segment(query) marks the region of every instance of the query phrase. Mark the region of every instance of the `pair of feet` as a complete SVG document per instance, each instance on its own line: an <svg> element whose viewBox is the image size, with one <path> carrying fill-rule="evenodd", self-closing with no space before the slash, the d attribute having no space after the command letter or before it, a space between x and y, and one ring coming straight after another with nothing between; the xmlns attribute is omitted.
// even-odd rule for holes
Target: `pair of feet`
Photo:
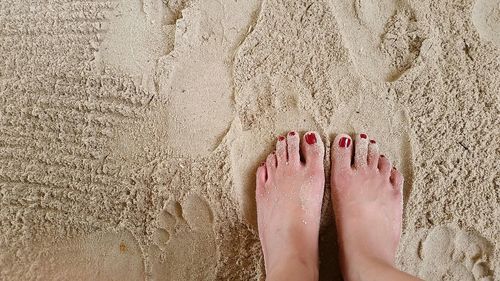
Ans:
<svg viewBox="0 0 500 281"><path fill-rule="evenodd" d="M379 276L380 280L412 280L411 277L394 269L394 260L401 233L402 213L402 195L403 177L392 165L389 159L380 154L376 141L370 140L366 134L357 134L354 140L343 134L336 137L331 148L331 191L339 240L341 269L345 280L377 280L374 275ZM308 132L301 139L298 133L293 131L284 136L278 137L275 150L257 170L256 181L256 198L259 236L262 246L268 280L316 280L318 276L318 240L321 210L324 188L324 145L319 135L315 132Z"/></svg>

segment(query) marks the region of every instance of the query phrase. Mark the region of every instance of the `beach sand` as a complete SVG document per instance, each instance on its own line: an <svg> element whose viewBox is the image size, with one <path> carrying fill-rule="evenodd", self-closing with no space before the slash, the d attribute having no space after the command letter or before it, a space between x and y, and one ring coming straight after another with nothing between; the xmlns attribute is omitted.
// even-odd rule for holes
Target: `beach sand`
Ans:
<svg viewBox="0 0 500 281"><path fill-rule="evenodd" d="M291 1L241 0L94 0L72 1L64 0L32 1L0 0L0 280L262 280L265 276L255 217L254 187L256 167L272 149L276 136L291 130L317 130L328 147L337 133L367 133L405 175L403 233L397 259L397 266L426 280L500 280L500 2L496 0L379 0L295 0ZM327 183L323 207L320 240L320 280L340 280L335 229ZM326 156L327 178L330 164Z"/></svg>

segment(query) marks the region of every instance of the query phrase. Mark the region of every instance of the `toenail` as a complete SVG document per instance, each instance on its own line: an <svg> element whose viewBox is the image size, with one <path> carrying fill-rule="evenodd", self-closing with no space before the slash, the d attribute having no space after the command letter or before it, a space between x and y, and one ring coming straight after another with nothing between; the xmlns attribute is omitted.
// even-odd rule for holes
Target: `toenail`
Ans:
<svg viewBox="0 0 500 281"><path fill-rule="evenodd" d="M360 134L360 136L362 139L366 139L367 137L367 135L363 133L364 134Z"/></svg>
<svg viewBox="0 0 500 281"><path fill-rule="evenodd" d="M384 155L380 155L380 157L384 158L385 156Z"/></svg>
<svg viewBox="0 0 500 281"><path fill-rule="evenodd" d="M375 144L377 142L374 140L370 140L370 143Z"/></svg>
<svg viewBox="0 0 500 281"><path fill-rule="evenodd" d="M278 140L281 141L285 140L285 137L281 136L280 137L279 135Z"/></svg>
<svg viewBox="0 0 500 281"><path fill-rule="evenodd" d="M346 148L349 147L350 143L351 143L351 139L346 137L342 137L339 142L339 146L342 148Z"/></svg>
<svg viewBox="0 0 500 281"><path fill-rule="evenodd" d="M307 143L311 145L316 143L317 142L316 135L313 133L309 133L305 135L305 139Z"/></svg>
<svg viewBox="0 0 500 281"><path fill-rule="evenodd" d="M262 166L266 165L265 164L265 162L263 162L259 165Z"/></svg>
<svg viewBox="0 0 500 281"><path fill-rule="evenodd" d="M294 136L295 134L295 132L289 132L289 133L290 136Z"/></svg>

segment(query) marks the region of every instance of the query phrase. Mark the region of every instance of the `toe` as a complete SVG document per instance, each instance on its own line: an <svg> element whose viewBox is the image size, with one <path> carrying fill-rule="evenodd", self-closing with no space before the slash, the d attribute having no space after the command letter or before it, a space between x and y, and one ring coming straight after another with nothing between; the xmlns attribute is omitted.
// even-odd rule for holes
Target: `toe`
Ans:
<svg viewBox="0 0 500 281"><path fill-rule="evenodd" d="M368 146L368 153L367 162L368 166L372 167L373 168L377 168L379 159L379 150L378 145L375 140L370 140Z"/></svg>
<svg viewBox="0 0 500 281"><path fill-rule="evenodd" d="M283 136L279 136L277 140L276 147L276 153L277 165L285 165L287 162L287 151L286 138Z"/></svg>
<svg viewBox="0 0 500 281"><path fill-rule="evenodd" d="M339 134L335 139L332 144L331 151L331 155L332 171L335 172L342 171L347 169L351 169L351 162L353 150L352 147L353 147L351 138L345 134Z"/></svg>
<svg viewBox="0 0 500 281"><path fill-rule="evenodd" d="M292 131L287 134L287 145L288 161L290 164L297 165L300 163L299 144L299 138L298 134L294 131Z"/></svg>
<svg viewBox="0 0 500 281"><path fill-rule="evenodd" d="M279 136L277 141L276 142L276 159L278 162L278 166L283 165L285 165L288 160L288 158L286 148L286 138L283 136Z"/></svg>
<svg viewBox="0 0 500 281"><path fill-rule="evenodd" d="M378 168L381 174L388 175L389 175L392 166L389 159L383 155L380 155L378 164Z"/></svg>
<svg viewBox="0 0 500 281"><path fill-rule="evenodd" d="M267 176L267 175L265 163L264 161L257 169L256 176L256 195L260 195L263 194L265 184Z"/></svg>
<svg viewBox="0 0 500 281"><path fill-rule="evenodd" d="M270 154L269 154L266 160L266 162L265 167L266 165L267 179L273 178L272 177L276 170L277 164L276 153L274 152Z"/></svg>
<svg viewBox="0 0 500 281"><path fill-rule="evenodd" d="M393 167L391 171L390 180L395 190L402 190L403 186L404 179L401 173L394 167Z"/></svg>
<svg viewBox="0 0 500 281"><path fill-rule="evenodd" d="M262 162L257 169L257 174L256 183L264 185L267 179L266 163L264 162Z"/></svg>
<svg viewBox="0 0 500 281"><path fill-rule="evenodd" d="M310 131L303 135L303 139L301 143L301 147L306 166L317 167L322 167L323 163L324 155L324 145L318 133Z"/></svg>
<svg viewBox="0 0 500 281"><path fill-rule="evenodd" d="M354 167L358 169L362 168L367 166L367 162L368 148L369 141L366 134L363 133L361 134L356 135L355 140L354 147L355 145L354 162Z"/></svg>

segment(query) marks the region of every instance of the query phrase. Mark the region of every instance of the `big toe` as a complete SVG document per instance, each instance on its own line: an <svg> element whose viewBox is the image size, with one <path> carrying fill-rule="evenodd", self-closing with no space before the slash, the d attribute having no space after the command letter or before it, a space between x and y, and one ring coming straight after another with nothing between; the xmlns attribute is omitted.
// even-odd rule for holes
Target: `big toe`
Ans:
<svg viewBox="0 0 500 281"><path fill-rule="evenodd" d="M352 139L348 135L344 134L338 134L332 144L331 153L332 173L336 174L336 173L345 171L351 169L351 163L352 159L353 151Z"/></svg>
<svg viewBox="0 0 500 281"><path fill-rule="evenodd" d="M323 167L324 151L324 145L321 139L318 134L319 133L313 132L307 132L303 137L301 144L301 148L306 167L321 168Z"/></svg>

